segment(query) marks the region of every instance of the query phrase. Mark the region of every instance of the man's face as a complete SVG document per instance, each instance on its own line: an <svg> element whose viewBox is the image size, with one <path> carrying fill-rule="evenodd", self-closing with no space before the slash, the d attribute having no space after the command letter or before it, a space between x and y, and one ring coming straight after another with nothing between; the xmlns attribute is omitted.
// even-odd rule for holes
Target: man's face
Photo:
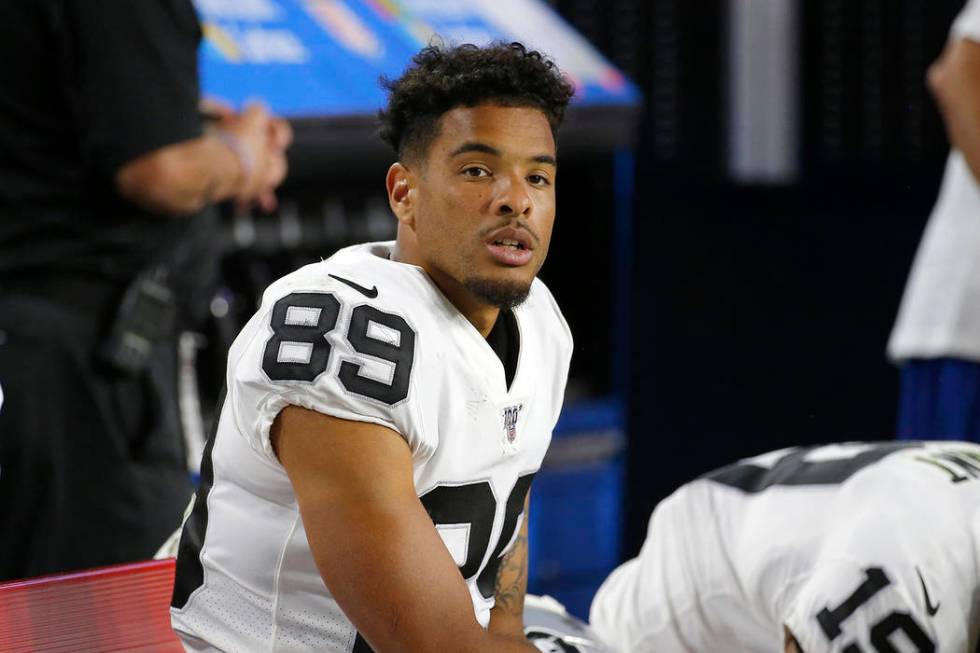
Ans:
<svg viewBox="0 0 980 653"><path fill-rule="evenodd" d="M481 303L497 306L513 306L524 299L547 254L555 215L556 146L547 118L539 109L486 104L452 109L442 116L438 135L419 164L414 209L414 223L421 265L450 297L463 290Z"/></svg>

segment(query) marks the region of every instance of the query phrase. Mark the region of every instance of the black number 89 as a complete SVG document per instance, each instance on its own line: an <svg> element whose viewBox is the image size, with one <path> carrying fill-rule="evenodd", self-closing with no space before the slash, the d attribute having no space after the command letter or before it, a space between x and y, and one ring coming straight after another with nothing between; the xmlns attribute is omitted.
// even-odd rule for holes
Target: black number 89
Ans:
<svg viewBox="0 0 980 653"><path fill-rule="evenodd" d="M272 381L313 381L327 369L332 348L325 336L336 327L341 307L339 300L331 293L292 293L278 300L274 306L271 319L273 334L265 344L262 368ZM389 362L393 365L390 383L380 381L360 375L361 364L346 360L341 363L337 375L339 382L350 392L392 405L408 397L415 347L416 333L402 316L384 312L370 305L362 304L353 308L346 338L355 352ZM397 338L384 338L369 334L372 324L381 326L397 334Z"/></svg>

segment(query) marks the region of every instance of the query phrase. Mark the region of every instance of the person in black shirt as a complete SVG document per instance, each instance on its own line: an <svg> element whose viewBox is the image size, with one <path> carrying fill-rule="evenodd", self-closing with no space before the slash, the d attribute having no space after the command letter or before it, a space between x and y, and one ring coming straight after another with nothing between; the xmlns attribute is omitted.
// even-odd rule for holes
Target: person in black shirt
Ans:
<svg viewBox="0 0 980 653"><path fill-rule="evenodd" d="M291 137L288 125L257 104L238 114L222 109L209 127L202 120L196 55L201 33L192 0L7 0L0 4L0 181L0 381L6 394L0 416L0 579L12 579L149 557L179 522L190 493L176 400L176 334L200 303L217 260L212 203L225 200L273 209L276 189L286 174L285 150Z"/></svg>

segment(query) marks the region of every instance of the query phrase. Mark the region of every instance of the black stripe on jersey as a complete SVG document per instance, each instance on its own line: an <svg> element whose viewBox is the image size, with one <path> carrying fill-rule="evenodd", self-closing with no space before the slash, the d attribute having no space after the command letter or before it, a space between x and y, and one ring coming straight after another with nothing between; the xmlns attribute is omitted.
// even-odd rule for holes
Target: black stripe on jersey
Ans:
<svg viewBox="0 0 980 653"><path fill-rule="evenodd" d="M771 467L742 463L737 463L709 473L702 477L749 493L759 493L773 486L831 485L842 483L862 469L900 450L922 446L916 442L892 442L875 444L869 449L849 458L820 461L807 461L803 459L819 446L812 446L792 450Z"/></svg>
<svg viewBox="0 0 980 653"><path fill-rule="evenodd" d="M200 471L200 482L196 494L192 512L184 524L180 538L171 606L180 609L185 607L191 594L203 584L203 566L200 557L208 522L207 499L213 484L214 477L212 454L221 415L226 396L226 388L223 388L218 400L214 423L203 452Z"/></svg>
<svg viewBox="0 0 980 653"><path fill-rule="evenodd" d="M350 653L374 653L373 649L370 646L362 637L359 632L356 637L354 645Z"/></svg>

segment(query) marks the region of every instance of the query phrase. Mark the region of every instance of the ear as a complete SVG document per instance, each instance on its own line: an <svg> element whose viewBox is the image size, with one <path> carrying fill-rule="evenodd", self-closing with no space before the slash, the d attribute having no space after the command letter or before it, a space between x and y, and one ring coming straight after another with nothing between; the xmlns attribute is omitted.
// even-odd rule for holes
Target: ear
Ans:
<svg viewBox="0 0 980 653"><path fill-rule="evenodd" d="M390 166L386 178L386 186L389 204L399 223L409 226L414 226L414 205L416 186L416 178L414 172L399 161Z"/></svg>

